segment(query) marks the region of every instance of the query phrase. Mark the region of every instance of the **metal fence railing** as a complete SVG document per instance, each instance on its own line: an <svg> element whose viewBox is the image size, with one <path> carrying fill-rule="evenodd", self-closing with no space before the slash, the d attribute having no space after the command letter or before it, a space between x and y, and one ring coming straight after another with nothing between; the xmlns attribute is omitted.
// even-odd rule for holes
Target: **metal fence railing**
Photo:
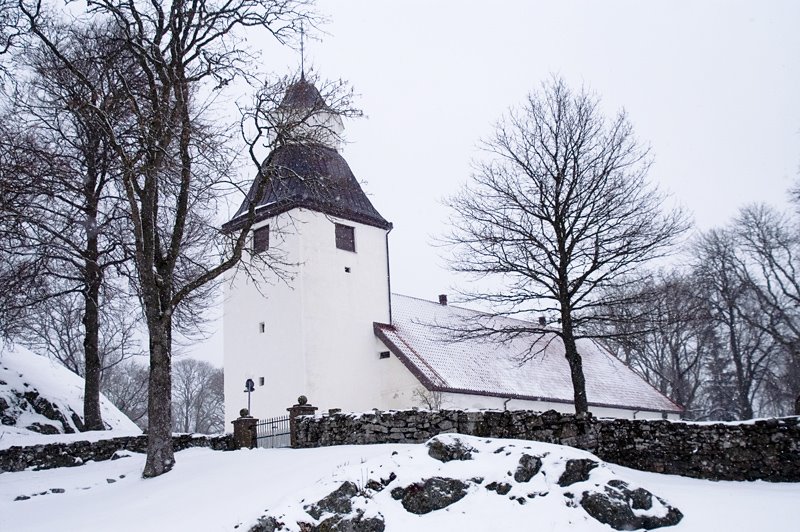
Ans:
<svg viewBox="0 0 800 532"><path fill-rule="evenodd" d="M257 448L282 448L291 446L291 437L289 416L282 416L260 420L254 427L255 433L254 440Z"/></svg>

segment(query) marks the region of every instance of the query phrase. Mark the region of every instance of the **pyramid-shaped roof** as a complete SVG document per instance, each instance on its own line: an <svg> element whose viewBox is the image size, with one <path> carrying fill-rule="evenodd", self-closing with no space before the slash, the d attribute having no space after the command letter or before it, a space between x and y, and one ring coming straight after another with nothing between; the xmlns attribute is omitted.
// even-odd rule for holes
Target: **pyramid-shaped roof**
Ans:
<svg viewBox="0 0 800 532"><path fill-rule="evenodd" d="M245 199L233 217L222 229L232 231L242 224L249 205L254 202L256 206L256 222L295 208L305 208L352 221L389 230L393 225L382 217L367 197L346 161L335 148L318 142L288 142L273 149L264 162ZM281 103L281 107L316 110L328 108L316 87L302 78L288 87ZM260 197L255 197L258 189L258 177L270 179Z"/></svg>
<svg viewBox="0 0 800 532"><path fill-rule="evenodd" d="M256 222L295 208L305 208L360 223L389 230L393 225L383 218L374 207L362 189L344 158L335 149L318 144L288 144L273 150L265 162L261 173L270 179L260 198L255 198L258 182L254 181L246 198L232 219L224 228L232 231L241 222L251 202L256 202Z"/></svg>

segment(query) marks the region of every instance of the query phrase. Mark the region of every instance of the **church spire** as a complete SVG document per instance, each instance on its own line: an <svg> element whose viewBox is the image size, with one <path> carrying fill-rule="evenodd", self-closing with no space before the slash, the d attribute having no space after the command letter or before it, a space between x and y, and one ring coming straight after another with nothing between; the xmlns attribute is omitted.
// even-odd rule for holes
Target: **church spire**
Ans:
<svg viewBox="0 0 800 532"><path fill-rule="evenodd" d="M305 81L304 70L304 41L305 39L303 22L301 20L301 24L300 33L301 33L300 42L301 76L301 81Z"/></svg>

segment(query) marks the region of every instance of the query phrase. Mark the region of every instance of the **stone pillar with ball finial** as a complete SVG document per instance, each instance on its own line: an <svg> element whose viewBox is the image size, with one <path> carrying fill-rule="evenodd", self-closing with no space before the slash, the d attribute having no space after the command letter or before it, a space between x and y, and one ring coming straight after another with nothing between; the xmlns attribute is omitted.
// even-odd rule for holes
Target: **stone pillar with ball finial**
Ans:
<svg viewBox="0 0 800 532"><path fill-rule="evenodd" d="M287 409L289 413L291 447L294 448L298 447L297 428L298 418L301 416L310 415L314 416L318 408L309 404L306 396L302 395L298 397L298 403Z"/></svg>

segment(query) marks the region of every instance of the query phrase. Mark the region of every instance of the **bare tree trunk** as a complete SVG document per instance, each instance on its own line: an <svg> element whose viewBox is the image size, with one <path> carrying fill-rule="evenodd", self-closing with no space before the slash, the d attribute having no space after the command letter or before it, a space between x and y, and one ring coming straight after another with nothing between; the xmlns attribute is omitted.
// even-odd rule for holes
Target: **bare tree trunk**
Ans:
<svg viewBox="0 0 800 532"><path fill-rule="evenodd" d="M584 413L588 413L588 402L586 394L585 378L582 366L582 358L578 352L572 326L570 310L562 310L562 339L565 349L565 356L569 364L574 396L574 405L576 414Z"/></svg>
<svg viewBox="0 0 800 532"><path fill-rule="evenodd" d="M102 368L99 350L99 291L101 282L101 275L96 260L87 258L86 265L86 287L84 293L84 308L83 323L85 331L83 343L84 349L85 376L83 414L85 430L105 430L100 407L100 391ZM96 251L97 239L93 237L94 247Z"/></svg>
<svg viewBox="0 0 800 532"><path fill-rule="evenodd" d="M84 186L84 195L87 201L85 227L87 239L84 255L84 308L83 323L85 331L83 344L84 348L85 379L84 388L84 424L86 430L105 430L100 408L100 387L102 367L99 349L99 299L103 275L99 263L99 248L97 228L98 206L96 189L97 175L91 163Z"/></svg>
<svg viewBox="0 0 800 532"><path fill-rule="evenodd" d="M150 369L148 399L148 450L146 464L142 475L146 478L155 477L171 470L175 463L172 443L171 396L171 318L167 316L162 318L148 318L148 326L150 354Z"/></svg>

